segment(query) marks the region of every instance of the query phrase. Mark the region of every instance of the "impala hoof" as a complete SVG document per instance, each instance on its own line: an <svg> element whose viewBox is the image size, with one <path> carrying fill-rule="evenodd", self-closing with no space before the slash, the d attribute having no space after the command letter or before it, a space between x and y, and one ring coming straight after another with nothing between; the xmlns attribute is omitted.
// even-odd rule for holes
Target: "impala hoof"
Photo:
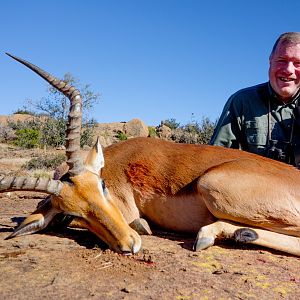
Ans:
<svg viewBox="0 0 300 300"><path fill-rule="evenodd" d="M214 245L214 238L212 237L204 237L197 239L195 243L194 242L193 250L195 251L199 251L207 248L213 245Z"/></svg>
<svg viewBox="0 0 300 300"><path fill-rule="evenodd" d="M129 225L131 228L135 230L138 234L143 235L151 235L152 233L152 232L146 220L142 218L137 218L139 219L136 219L131 223Z"/></svg>

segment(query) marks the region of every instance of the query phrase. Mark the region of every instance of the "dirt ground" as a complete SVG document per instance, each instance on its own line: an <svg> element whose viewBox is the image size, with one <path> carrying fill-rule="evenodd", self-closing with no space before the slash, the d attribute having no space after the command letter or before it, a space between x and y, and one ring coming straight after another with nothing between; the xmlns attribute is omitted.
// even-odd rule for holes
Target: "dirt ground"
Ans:
<svg viewBox="0 0 300 300"><path fill-rule="evenodd" d="M7 240L3 240L23 218L36 208L36 204L46 195L30 192L0 193L0 299L165 299L300 299L300 258L295 257L274 251L251 246L239 245L229 242L219 244L201 252L194 253L191 249L195 237L155 231L153 236L143 236L143 249L139 254L127 257L113 253L89 231L67 228L52 229L42 233ZM20 168L21 164L33 155L30 151L21 152L1 146L0 151L0 173L9 174L21 173Z"/></svg>

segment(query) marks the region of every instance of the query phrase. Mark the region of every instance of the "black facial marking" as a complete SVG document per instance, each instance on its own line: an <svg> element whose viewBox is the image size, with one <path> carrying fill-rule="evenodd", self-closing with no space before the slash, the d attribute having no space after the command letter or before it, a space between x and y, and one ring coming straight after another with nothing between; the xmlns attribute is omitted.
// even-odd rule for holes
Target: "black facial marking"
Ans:
<svg viewBox="0 0 300 300"><path fill-rule="evenodd" d="M106 188L105 182L102 178L101 181L102 189L105 190Z"/></svg>

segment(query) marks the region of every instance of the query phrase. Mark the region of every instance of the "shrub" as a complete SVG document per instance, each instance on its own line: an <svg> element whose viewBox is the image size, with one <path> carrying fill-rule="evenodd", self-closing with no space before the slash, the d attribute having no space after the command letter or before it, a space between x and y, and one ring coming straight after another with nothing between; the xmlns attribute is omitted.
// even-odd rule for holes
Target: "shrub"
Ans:
<svg viewBox="0 0 300 300"><path fill-rule="evenodd" d="M17 109L14 113L13 111L13 114L22 114L31 115L35 115L35 113L29 110L25 107Z"/></svg>
<svg viewBox="0 0 300 300"><path fill-rule="evenodd" d="M127 140L127 138L126 134L121 131L118 131L117 135L115 136L121 141Z"/></svg>
<svg viewBox="0 0 300 300"><path fill-rule="evenodd" d="M171 129L173 130L179 127L180 125L180 123L176 122L176 119L172 118L168 119L167 119L163 121L162 120L162 124L167 126Z"/></svg>
<svg viewBox="0 0 300 300"><path fill-rule="evenodd" d="M44 146L57 147L65 144L66 130L66 121L63 119L57 119L48 117L44 118L36 118L31 120L25 121L15 121L9 120L7 128L18 131L19 130L35 130L40 132L38 144L40 146ZM94 131L96 124L95 120L92 119L82 125L81 139L80 142L81 148L85 145L91 146L93 142ZM0 129L0 140L1 137L5 138L5 133ZM32 148L26 146L23 148ZM16 143L19 145L19 142Z"/></svg>
<svg viewBox="0 0 300 300"><path fill-rule="evenodd" d="M6 143L14 140L16 136L15 135L14 130L8 126L2 125L0 123L0 142L4 142Z"/></svg>
<svg viewBox="0 0 300 300"><path fill-rule="evenodd" d="M11 129L15 130L28 129L32 129L39 130L41 126L42 125L40 120L38 119L31 119L27 121L19 121L21 120L16 121L8 120L7 124Z"/></svg>
<svg viewBox="0 0 300 300"><path fill-rule="evenodd" d="M26 128L24 129L20 129L16 131L16 134L17 138L14 143L18 146L23 148L30 149L38 146L39 144L40 135L40 131L36 129L30 129Z"/></svg>
<svg viewBox="0 0 300 300"><path fill-rule="evenodd" d="M212 122L209 118L205 117L207 118L203 118L200 126L199 129L198 136L199 134L198 141L201 144L208 144L213 134L214 130L216 126L216 121L214 122Z"/></svg>
<svg viewBox="0 0 300 300"><path fill-rule="evenodd" d="M203 118L201 122L202 123L195 122L195 121L179 127L172 131L171 139L175 141L180 143L199 144L208 144L210 140L214 130L216 123L209 120L209 118Z"/></svg>
<svg viewBox="0 0 300 300"><path fill-rule="evenodd" d="M43 170L39 170L39 171L34 172L32 176L35 178L42 178L40 177L45 178L52 179L52 172L47 171Z"/></svg>
<svg viewBox="0 0 300 300"><path fill-rule="evenodd" d="M148 129L149 133L149 137L154 137L152 138L157 137L157 133L154 127L149 126Z"/></svg>
<svg viewBox="0 0 300 300"><path fill-rule="evenodd" d="M66 161L66 156L63 154L58 154L54 155L44 155L34 158L33 158L26 163L26 164L22 167L28 170L39 169L54 169L58 167L59 165L65 161Z"/></svg>
<svg viewBox="0 0 300 300"><path fill-rule="evenodd" d="M7 128L10 129L10 136L12 135L11 131L16 130L22 137L17 137L16 145L20 146L24 148L31 148L37 146L44 146L57 147L65 144L66 130L66 123L64 119L45 118L41 119L35 119L27 121L8 121L8 124ZM93 142L94 130L96 123L94 120L90 120L89 122L82 125L82 130L80 144L82 148L85 145L91 146ZM39 138L33 147L31 144L25 145L23 139L21 142L20 139L26 134L28 135L33 130L39 133ZM0 129L0 138L6 140L8 135L8 130L4 131L4 128Z"/></svg>
<svg viewBox="0 0 300 300"><path fill-rule="evenodd" d="M64 120L62 119L58 119L48 118L41 125L41 145L45 145L53 147L57 147L65 144L65 136L66 124Z"/></svg>
<svg viewBox="0 0 300 300"><path fill-rule="evenodd" d="M92 119L92 120L87 123L83 125L82 130L82 131L80 139L80 146L82 147L86 145L89 146L93 146L93 140L96 125L96 121Z"/></svg>

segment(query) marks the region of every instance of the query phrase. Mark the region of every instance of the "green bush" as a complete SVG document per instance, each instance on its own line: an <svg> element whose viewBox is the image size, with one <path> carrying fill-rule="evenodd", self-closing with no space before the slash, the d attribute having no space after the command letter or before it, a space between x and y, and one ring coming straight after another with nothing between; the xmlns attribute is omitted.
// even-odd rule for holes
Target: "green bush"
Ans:
<svg viewBox="0 0 300 300"><path fill-rule="evenodd" d="M44 155L34 158L33 158L30 160L24 165L23 164L23 168L28 170L39 169L54 169L58 167L59 165L65 161L66 161L66 156L63 154L57 154L55 155Z"/></svg>
<svg viewBox="0 0 300 300"><path fill-rule="evenodd" d="M13 112L13 114L24 114L34 116L35 114L35 113L29 110L25 107L21 108L20 108Z"/></svg>
<svg viewBox="0 0 300 300"><path fill-rule="evenodd" d="M176 122L176 119L172 118L168 119L167 119L163 121L162 120L162 124L167 126L171 129L173 130L179 127L180 125L180 123Z"/></svg>
<svg viewBox="0 0 300 300"><path fill-rule="evenodd" d="M208 118L207 117L202 119L200 123L193 121L185 125L179 127L172 131L171 139L178 143L201 144L208 144L210 140L214 130L216 123L217 122L213 122Z"/></svg>
<svg viewBox="0 0 300 300"><path fill-rule="evenodd" d="M62 119L47 118L41 119L36 118L28 121L8 121L8 129L15 130L19 133L19 137L16 132L17 137L16 144L17 145L24 148L32 148L38 146L42 147L44 146L57 147L65 144L66 130L66 121ZM90 120L90 121L82 125L82 130L80 144L82 148L85 145L91 146L93 142L94 131L96 124L95 120ZM34 131L39 132L39 137L36 143L31 147L33 137L27 136ZM28 139L30 141L28 145L25 143ZM1 135L2 131L0 130Z"/></svg>
<svg viewBox="0 0 300 300"><path fill-rule="evenodd" d="M86 145L89 146L93 146L94 136L96 124L96 121L92 119L92 120L85 124L83 124L82 129L80 140L80 146L82 147Z"/></svg>
<svg viewBox="0 0 300 300"><path fill-rule="evenodd" d="M40 135L40 131L36 129L30 129L26 128L24 129L20 129L16 131L16 134L17 138L14 143L18 146L23 148L30 149L38 146L39 145Z"/></svg>
<svg viewBox="0 0 300 300"><path fill-rule="evenodd" d="M28 129L33 129L38 130L41 128L42 124L40 120L38 119L29 119L31 120L23 121L19 121L21 120L16 121L8 120L7 126L8 125L11 129L15 130Z"/></svg>
<svg viewBox="0 0 300 300"><path fill-rule="evenodd" d="M53 147L57 147L65 144L65 138L66 124L64 120L63 119L59 119L47 118L41 125L41 145L45 145Z"/></svg>
<svg viewBox="0 0 300 300"><path fill-rule="evenodd" d="M40 170L36 171L31 175L35 178L42 178L40 177L45 178L52 179L52 172L43 170Z"/></svg>
<svg viewBox="0 0 300 300"><path fill-rule="evenodd" d="M127 138L126 134L122 133L124 132L118 131L117 135L115 136L121 141L127 140Z"/></svg>
<svg viewBox="0 0 300 300"><path fill-rule="evenodd" d="M157 133L154 127L149 126L148 128L149 136L150 137L157 137Z"/></svg>

